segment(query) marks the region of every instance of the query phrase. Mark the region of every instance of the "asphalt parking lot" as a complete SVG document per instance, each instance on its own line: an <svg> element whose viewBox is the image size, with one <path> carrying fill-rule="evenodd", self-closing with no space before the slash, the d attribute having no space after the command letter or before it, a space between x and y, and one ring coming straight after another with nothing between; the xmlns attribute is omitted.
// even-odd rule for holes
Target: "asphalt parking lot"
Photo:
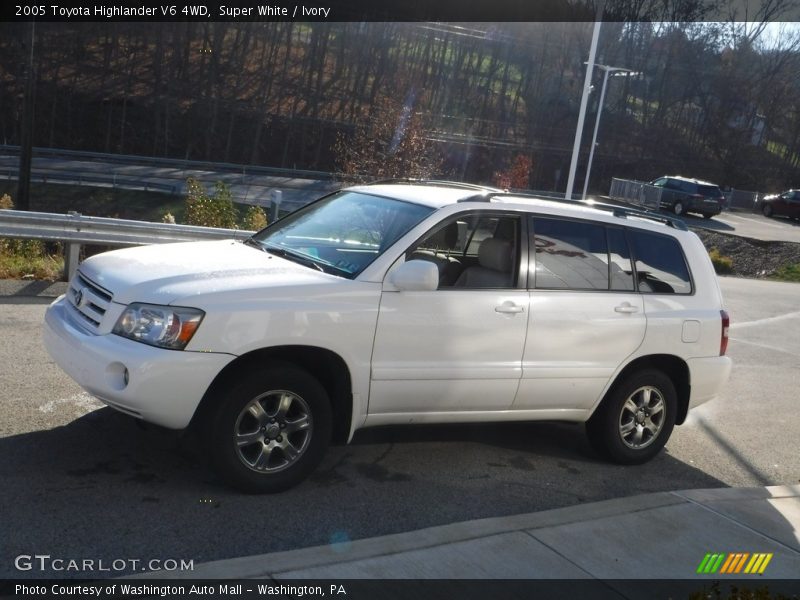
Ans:
<svg viewBox="0 0 800 600"><path fill-rule="evenodd" d="M700 228L767 241L783 241L800 243L800 222L783 217L767 218L760 214L751 212L741 211L731 212L727 211L710 219L705 219L691 215L686 215L682 217L690 228Z"/></svg>
<svg viewBox="0 0 800 600"><path fill-rule="evenodd" d="M360 432L350 446L334 447L311 479L293 490L274 496L245 496L227 489L205 467L190 437L159 429L145 429L86 395L49 360L39 339L46 300L0 297L0 379L3 383L0 416L0 500L2 504L0 570L3 577L98 577L110 573L18 572L13 561L20 554L43 554L70 559L187 559L199 562L351 540L485 517L510 515L650 492L695 488L792 484L800 482L800 458L795 440L800 439L796 384L800 374L800 328L800 285L722 278L721 283L733 321L729 354L736 361L732 378L722 397L693 411L687 423L675 431L666 451L646 466L624 467L601 463L591 451L579 426L554 423L386 428Z"/></svg>

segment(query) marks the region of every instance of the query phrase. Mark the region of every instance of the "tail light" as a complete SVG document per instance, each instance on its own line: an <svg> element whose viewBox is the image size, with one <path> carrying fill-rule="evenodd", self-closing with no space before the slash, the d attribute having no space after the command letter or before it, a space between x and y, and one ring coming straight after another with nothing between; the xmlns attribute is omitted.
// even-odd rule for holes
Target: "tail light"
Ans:
<svg viewBox="0 0 800 600"><path fill-rule="evenodd" d="M729 335L730 319L729 314L724 310L720 310L721 320L721 328L720 351L720 356L724 356L726 353L728 345Z"/></svg>

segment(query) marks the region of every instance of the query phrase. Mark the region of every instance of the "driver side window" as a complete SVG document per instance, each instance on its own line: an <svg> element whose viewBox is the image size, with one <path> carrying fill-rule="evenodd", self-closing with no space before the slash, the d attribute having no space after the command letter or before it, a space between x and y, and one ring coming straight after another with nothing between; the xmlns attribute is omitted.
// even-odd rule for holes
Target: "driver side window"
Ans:
<svg viewBox="0 0 800 600"><path fill-rule="evenodd" d="M493 214L477 213L469 215L460 215L439 225L406 253L406 260L425 260L435 264L439 272L439 289L499 289L516 287L519 259L520 217Z"/></svg>

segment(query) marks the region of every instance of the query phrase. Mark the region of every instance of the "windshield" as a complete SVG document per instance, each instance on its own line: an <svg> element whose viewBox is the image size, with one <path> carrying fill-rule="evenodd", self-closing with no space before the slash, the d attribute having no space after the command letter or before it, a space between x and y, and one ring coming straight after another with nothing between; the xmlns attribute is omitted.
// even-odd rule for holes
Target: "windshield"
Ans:
<svg viewBox="0 0 800 600"><path fill-rule="evenodd" d="M408 202L356 192L340 192L310 205L294 213L255 235L252 239L267 251L316 269L352 279L367 267L386 249L432 212L433 208Z"/></svg>

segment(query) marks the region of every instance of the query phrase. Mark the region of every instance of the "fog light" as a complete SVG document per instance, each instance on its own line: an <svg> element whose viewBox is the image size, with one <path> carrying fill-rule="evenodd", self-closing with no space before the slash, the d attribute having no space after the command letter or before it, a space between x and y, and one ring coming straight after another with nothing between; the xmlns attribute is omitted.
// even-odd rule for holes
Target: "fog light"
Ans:
<svg viewBox="0 0 800 600"><path fill-rule="evenodd" d="M112 390L121 391L127 387L130 379L130 375L128 369L121 363L115 362L108 365L105 371L106 379L107 383Z"/></svg>

